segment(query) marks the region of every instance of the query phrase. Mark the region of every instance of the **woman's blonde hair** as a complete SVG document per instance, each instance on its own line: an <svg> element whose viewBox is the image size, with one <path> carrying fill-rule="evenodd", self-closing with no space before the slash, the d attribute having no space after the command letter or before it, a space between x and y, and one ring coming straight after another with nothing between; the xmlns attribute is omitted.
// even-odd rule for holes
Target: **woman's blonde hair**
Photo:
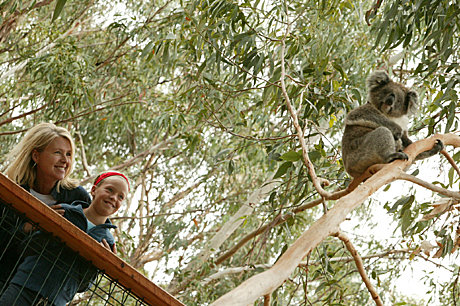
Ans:
<svg viewBox="0 0 460 306"><path fill-rule="evenodd" d="M77 182L69 177L73 169L74 163L75 145L71 135L68 130L62 127L59 127L51 123L40 123L29 130L22 139L9 153L7 157L9 164L5 171L5 174L19 185L27 184L29 187L34 188L36 177L36 170L35 163L32 158L32 154L34 150L41 152L55 139L58 137L63 137L69 141L71 146L71 159L64 178L57 183L57 191L61 187L68 189L72 189L78 186Z"/></svg>

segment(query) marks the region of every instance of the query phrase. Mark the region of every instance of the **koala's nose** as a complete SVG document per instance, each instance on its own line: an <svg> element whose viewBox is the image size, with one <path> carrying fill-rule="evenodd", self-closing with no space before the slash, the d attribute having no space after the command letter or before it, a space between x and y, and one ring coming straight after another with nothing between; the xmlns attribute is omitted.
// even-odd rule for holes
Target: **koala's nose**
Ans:
<svg viewBox="0 0 460 306"><path fill-rule="evenodd" d="M395 95L393 94L391 94L386 98L385 103L385 104L390 105L392 105L395 99Z"/></svg>

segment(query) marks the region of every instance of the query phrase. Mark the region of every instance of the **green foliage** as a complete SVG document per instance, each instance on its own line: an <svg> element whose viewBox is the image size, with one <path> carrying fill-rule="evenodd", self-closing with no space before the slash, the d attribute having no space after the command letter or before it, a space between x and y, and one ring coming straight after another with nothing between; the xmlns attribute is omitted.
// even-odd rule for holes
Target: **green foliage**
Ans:
<svg viewBox="0 0 460 306"><path fill-rule="evenodd" d="M435 133L458 130L458 32L459 5L451 1L385 1L368 28L362 15L374 3L350 1L287 1L277 4L265 0L249 1L212 0L206 1L57 1L38 7L35 1L9 0L0 3L0 115L1 167L5 166L4 157L28 128L41 121L52 121L71 130L78 145L75 178L85 179L102 170L116 167L127 173L135 184L132 199L120 213L119 225L120 256L164 286L170 278L190 283L177 295L187 306L209 303L264 268L258 265L275 262L284 247L289 245L324 212L317 207L298 213L296 209L318 197L312 185L280 85L281 69L281 38L286 44L285 60L287 93L298 115L308 147L308 155L318 176L330 180L329 192L348 183L340 158L340 140L344 117L350 109L366 102L365 79L370 71L384 66L404 81L410 77L420 92L423 102L411 132L419 138ZM363 305L370 300L352 263L334 260L348 254L339 241L328 239L310 255L308 269L299 267L293 276L273 293L274 305L299 304L306 300L315 305ZM426 201L422 204L409 192L387 210L398 218L401 237L419 242L429 232L436 232L437 239L446 245L444 256L452 249L452 223L439 226L435 221L417 222L418 218L432 209ZM197 255L257 188L272 176L280 182L254 209L218 250L210 250L211 258L194 272L183 269ZM367 268L378 288L390 293L391 279L398 276L399 261L369 262ZM396 246L375 241L370 237L359 237L355 243L367 254L382 252ZM227 260L215 265L215 260L252 232L268 224L267 230L251 239ZM206 283L205 279L222 269L248 266L249 270ZM388 60L402 48L404 52L399 69ZM459 179L450 171L445 187L454 187ZM396 294L383 297L392 302L411 301ZM355 218L368 220L362 210ZM452 158L460 162L460 156L457 152Z"/></svg>

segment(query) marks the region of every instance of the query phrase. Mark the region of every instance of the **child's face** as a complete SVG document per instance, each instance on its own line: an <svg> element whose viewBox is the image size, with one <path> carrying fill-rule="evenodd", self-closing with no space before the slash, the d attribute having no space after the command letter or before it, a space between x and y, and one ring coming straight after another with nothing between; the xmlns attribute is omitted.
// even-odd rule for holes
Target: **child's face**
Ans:
<svg viewBox="0 0 460 306"><path fill-rule="evenodd" d="M119 176L110 176L101 181L97 186L93 186L91 190L91 194L93 198L91 205L96 213L100 216L108 217L116 212L120 207L122 203L125 199L128 193L128 185L126 181L123 177Z"/></svg>

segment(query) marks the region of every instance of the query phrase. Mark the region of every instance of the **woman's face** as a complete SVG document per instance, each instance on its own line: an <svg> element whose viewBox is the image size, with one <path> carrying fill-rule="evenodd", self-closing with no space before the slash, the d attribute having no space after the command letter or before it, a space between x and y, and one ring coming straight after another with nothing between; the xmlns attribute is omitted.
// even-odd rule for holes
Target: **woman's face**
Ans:
<svg viewBox="0 0 460 306"><path fill-rule="evenodd" d="M54 184L58 181L63 179L68 171L73 161L71 145L69 141L65 138L61 136L56 138L51 142L48 145L44 150L40 152L36 150L33 151L32 156L33 159L36 164L36 169L37 181L48 182Z"/></svg>

